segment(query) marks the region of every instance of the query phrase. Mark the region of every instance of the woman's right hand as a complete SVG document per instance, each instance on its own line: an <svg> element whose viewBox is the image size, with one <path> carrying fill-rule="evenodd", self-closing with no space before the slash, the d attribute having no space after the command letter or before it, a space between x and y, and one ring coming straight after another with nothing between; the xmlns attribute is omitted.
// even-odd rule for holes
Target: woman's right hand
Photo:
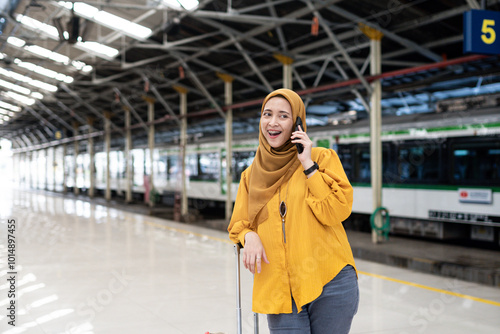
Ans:
<svg viewBox="0 0 500 334"><path fill-rule="evenodd" d="M262 243L258 234L252 231L245 234L245 242L243 258L243 263L246 269L248 269L254 275L257 268L257 273L261 273L261 266L262 260L267 263L269 263Z"/></svg>

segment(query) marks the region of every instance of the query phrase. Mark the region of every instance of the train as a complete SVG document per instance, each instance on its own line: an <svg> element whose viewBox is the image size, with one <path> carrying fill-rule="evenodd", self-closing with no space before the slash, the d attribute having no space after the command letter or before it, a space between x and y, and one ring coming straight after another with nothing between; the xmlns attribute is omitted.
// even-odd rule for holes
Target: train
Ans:
<svg viewBox="0 0 500 334"><path fill-rule="evenodd" d="M446 240L460 239L500 247L500 112L497 107L415 114L399 116L384 116L382 122L382 160L383 178L382 203L390 216L390 234ZM326 126L309 126L308 133L314 145L334 149L339 156L354 190L353 213L349 220L351 225L366 230L366 222L373 212L370 178L369 120L346 114L337 116ZM192 206L218 208L223 217L227 186L225 178L228 159L225 154L224 137L201 138L186 147L186 167L187 195ZM34 188L62 191L64 179L69 190L76 186L84 193L90 186L90 157L88 152L78 153L75 179L74 157L70 154L64 155L61 147L51 150L37 151L31 161L21 159L19 168L23 175L35 171L30 182ZM172 194L180 191L181 179L178 143L157 143L153 153L153 189L161 205L171 205ZM258 144L258 134L234 135L231 162L233 174L232 193L234 202L241 173L251 164ZM133 163L133 193L138 199L151 189L147 186L149 170L149 149L137 146L131 152ZM126 164L123 150L117 148L110 152L110 177L113 196L124 196L126 184ZM106 152L96 152L95 157L95 189L103 192L106 185Z"/></svg>

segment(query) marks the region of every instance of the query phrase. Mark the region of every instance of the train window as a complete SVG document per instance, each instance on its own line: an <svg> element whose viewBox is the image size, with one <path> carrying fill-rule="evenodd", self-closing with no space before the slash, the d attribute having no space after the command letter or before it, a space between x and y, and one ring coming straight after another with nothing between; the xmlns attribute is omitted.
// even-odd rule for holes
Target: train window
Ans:
<svg viewBox="0 0 500 334"><path fill-rule="evenodd" d="M190 180L205 181L218 181L219 177L219 170L220 166L219 155L217 152L208 152L210 153L191 154L186 157L186 167Z"/></svg>
<svg viewBox="0 0 500 334"><path fill-rule="evenodd" d="M174 155L167 155L166 159L167 177L168 180L175 180L177 174L181 167L180 166L179 156L176 154L172 154Z"/></svg>
<svg viewBox="0 0 500 334"><path fill-rule="evenodd" d="M240 151L236 152L233 152L233 181L238 183L241 179L241 175L244 170L250 166L254 159L255 153L255 151Z"/></svg>
<svg viewBox="0 0 500 334"><path fill-rule="evenodd" d="M336 150L343 167L346 174L349 180L353 180L353 166L352 161L351 146L349 145L338 145L337 149Z"/></svg>
<svg viewBox="0 0 500 334"><path fill-rule="evenodd" d="M144 163L144 150L142 149L133 149L135 150L131 150L132 158L132 165L133 181L133 185L136 186L142 186L144 183L144 176L145 172Z"/></svg>
<svg viewBox="0 0 500 334"><path fill-rule="evenodd" d="M351 145L339 145L338 150L338 154L347 176L351 183L352 182L371 183L371 179L370 146L363 144L355 144ZM384 144L382 148L382 171L384 179L387 179L386 175L388 174L389 162L389 146Z"/></svg>
<svg viewBox="0 0 500 334"><path fill-rule="evenodd" d="M369 183L371 180L370 154L370 148L367 146L358 146L353 148L354 158L353 173L352 177L352 181L358 182Z"/></svg>
<svg viewBox="0 0 500 334"><path fill-rule="evenodd" d="M168 176L167 175L167 156L162 152L158 152L158 154L155 158L155 179L167 180Z"/></svg>
<svg viewBox="0 0 500 334"><path fill-rule="evenodd" d="M420 183L432 182L438 180L440 176L439 170L440 162L440 153L439 146L433 145L427 145L427 143L419 143L413 143L417 146L404 146L399 148L398 152L397 169L400 181L408 181Z"/></svg>
<svg viewBox="0 0 500 334"><path fill-rule="evenodd" d="M202 153L198 155L198 165L199 171L198 173L199 179L206 181L219 181L220 165L219 152L211 152L209 153Z"/></svg>
<svg viewBox="0 0 500 334"><path fill-rule="evenodd" d="M469 184L500 185L500 144L497 140L491 142L455 144L452 151L453 169L453 179L456 184Z"/></svg>

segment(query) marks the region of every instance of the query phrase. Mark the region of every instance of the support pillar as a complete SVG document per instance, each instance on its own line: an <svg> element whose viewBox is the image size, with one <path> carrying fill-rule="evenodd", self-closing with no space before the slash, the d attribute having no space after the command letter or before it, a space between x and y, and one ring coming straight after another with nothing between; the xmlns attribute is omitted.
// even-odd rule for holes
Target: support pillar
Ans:
<svg viewBox="0 0 500 334"><path fill-rule="evenodd" d="M292 65L294 61L292 58L281 54L275 54L274 56L277 60L281 62L283 66L283 88L293 89L293 88Z"/></svg>
<svg viewBox="0 0 500 334"><path fill-rule="evenodd" d="M62 161L63 179L63 193L66 194L67 192L67 172L66 168L67 168L66 164L66 160L67 148L66 143L63 143L62 146L63 150L62 155Z"/></svg>
<svg viewBox="0 0 500 334"><path fill-rule="evenodd" d="M104 111L105 123L105 141L106 163L106 182L105 199L108 201L112 200L111 199L111 189L110 166L110 158L111 136L111 123L112 113L106 111L105 113Z"/></svg>
<svg viewBox="0 0 500 334"><path fill-rule="evenodd" d="M52 158L52 162L53 180L53 191L55 192L57 188L57 173L56 173L58 169L56 157L57 157L57 147L53 145L52 150L53 154Z"/></svg>
<svg viewBox="0 0 500 334"><path fill-rule="evenodd" d="M382 207L382 155L381 132L381 99L382 95L381 80L379 79L371 82L372 91L370 105L371 103L370 114L370 163L371 169L372 207L374 213L377 208ZM381 73L381 40L383 36L381 32L369 27L365 25L361 25L361 29L370 39L370 74L373 76ZM378 243L382 242L382 236L376 231L372 229L372 243ZM382 215L377 215L374 220L375 227L382 227Z"/></svg>
<svg viewBox="0 0 500 334"><path fill-rule="evenodd" d="M77 183L77 179L78 179L77 175L78 167L77 162L77 158L79 150L79 142L75 138L74 142L74 151L73 158L74 166L73 164L74 172L74 182L73 191L75 195L79 195L79 189ZM78 128L79 124L75 122L73 124L73 136L76 137L78 134Z"/></svg>
<svg viewBox="0 0 500 334"><path fill-rule="evenodd" d="M44 185L44 190L48 191L49 189L49 184L48 180L50 163L49 162L49 148L47 148L44 150L43 151L45 155L45 166Z"/></svg>
<svg viewBox="0 0 500 334"><path fill-rule="evenodd" d="M152 207L154 206L154 199L150 196L153 192L154 186L154 151L155 143L154 138L155 134L154 117L154 110L155 112L154 104L156 100L154 98L147 96L143 96L143 99L147 102L148 108L148 125L149 129L148 134L149 159L150 164L149 187L150 191L149 198L149 206Z"/></svg>
<svg viewBox="0 0 500 334"><path fill-rule="evenodd" d="M225 177L226 181L226 209L225 216L227 221L231 220L233 206L232 195L232 175L233 171L232 166L232 136L233 124L232 109L228 109L226 113L226 117L225 138L226 160L226 173ZM234 79L232 76L225 74L217 73L218 77L222 79L225 83L225 102L226 106L233 104L233 98L232 83Z"/></svg>
<svg viewBox="0 0 500 334"><path fill-rule="evenodd" d="M94 138L90 136L89 135L88 142L88 146L87 150L89 154L90 161L89 164L89 172L90 184L88 192L89 197L92 198L95 196L95 155ZM89 134L91 134L93 131L94 118L92 117L87 117L87 121Z"/></svg>
<svg viewBox="0 0 500 334"><path fill-rule="evenodd" d="M187 95L188 91L186 88L179 86L172 87L180 94L180 116L181 120L180 135L180 150L181 172L181 203L180 207L181 211L181 218L187 217L188 211L187 185L186 182L186 155L187 133Z"/></svg>
<svg viewBox="0 0 500 334"><path fill-rule="evenodd" d="M125 196L126 203L132 203L132 167L133 169L131 151L132 147L131 128L130 130L131 121L130 108L124 108L125 114L125 152L126 174L126 198Z"/></svg>
<svg viewBox="0 0 500 334"><path fill-rule="evenodd" d="M30 151L29 153L28 160L28 164L27 173L29 176L29 184L28 182L29 188L33 189L34 187L34 174L36 171L37 170L33 168L33 159L34 151Z"/></svg>

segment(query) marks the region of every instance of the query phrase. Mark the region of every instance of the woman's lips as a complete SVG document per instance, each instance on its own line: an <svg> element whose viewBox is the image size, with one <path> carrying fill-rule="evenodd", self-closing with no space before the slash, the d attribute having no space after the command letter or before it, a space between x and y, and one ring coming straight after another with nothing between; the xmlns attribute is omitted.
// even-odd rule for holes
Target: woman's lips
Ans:
<svg viewBox="0 0 500 334"><path fill-rule="evenodd" d="M269 131L268 129L268 135L271 136L269 137L273 139L278 137L281 133L281 131Z"/></svg>

